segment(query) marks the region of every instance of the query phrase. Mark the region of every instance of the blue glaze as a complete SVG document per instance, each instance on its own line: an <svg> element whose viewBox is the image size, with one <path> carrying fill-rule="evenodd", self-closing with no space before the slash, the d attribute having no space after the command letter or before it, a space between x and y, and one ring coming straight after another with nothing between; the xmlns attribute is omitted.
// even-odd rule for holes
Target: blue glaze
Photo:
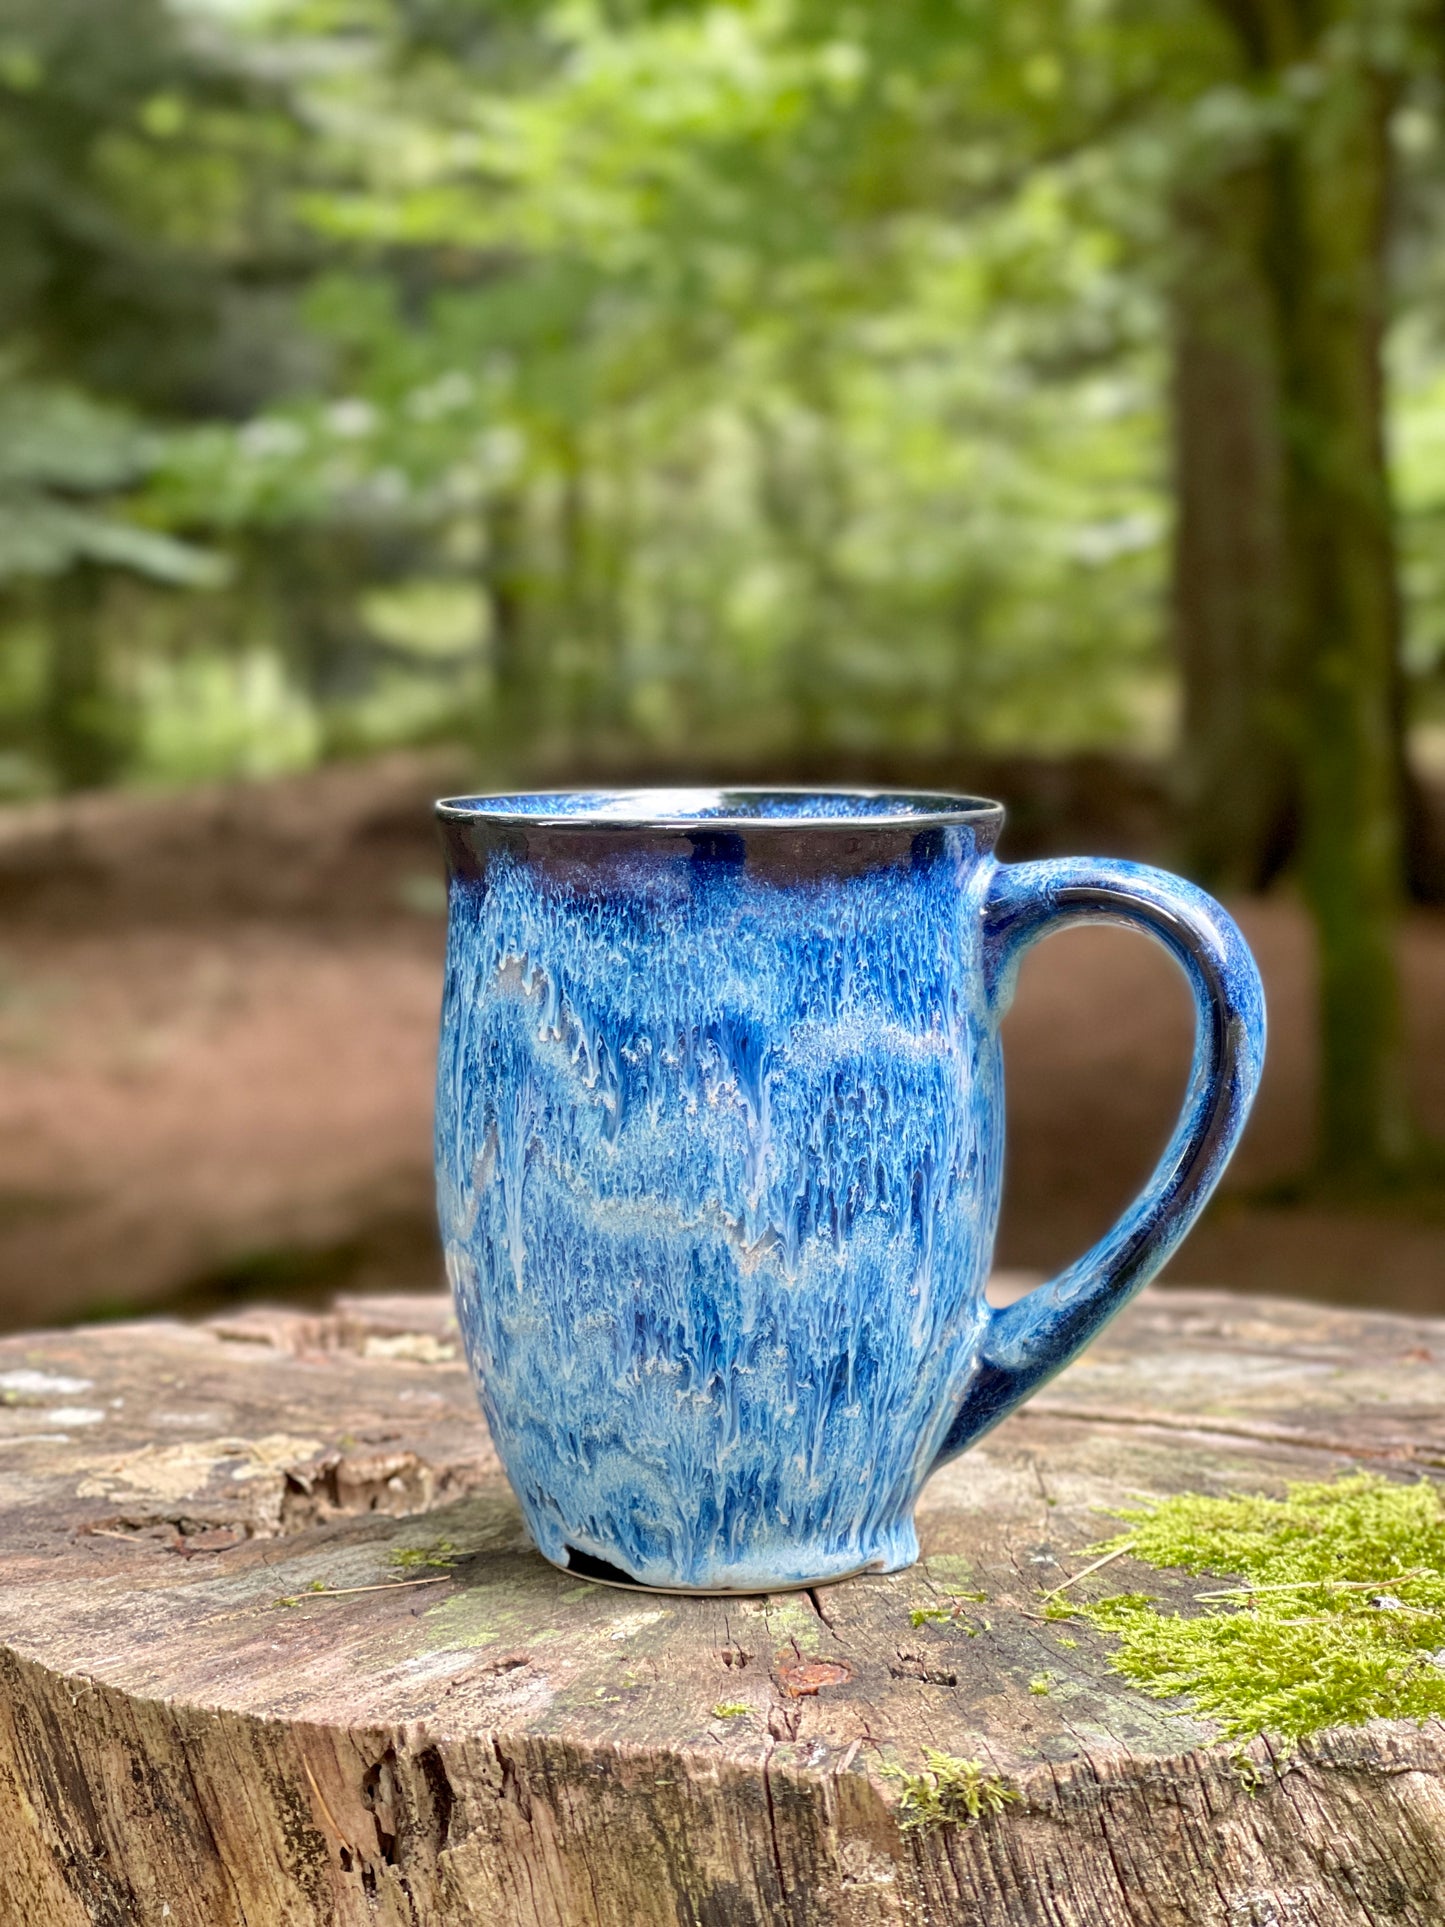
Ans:
<svg viewBox="0 0 1445 1927"><path fill-rule="evenodd" d="M759 1590L908 1565L918 1554L911 1513L925 1479L1060 1367L1162 1264L1202 1207L1240 1132L1258 1078L1265 1024L1259 979L1238 931L1219 906L1187 884L1137 865L1075 861L1000 867L991 855L1003 813L975 799L851 793L678 792L464 799L439 806L451 874L449 944L436 1110L439 1211L461 1328L496 1445L542 1552L557 1563L685 1589ZM984 1301L1002 1183L1003 1093L998 1027L1023 949L1062 921L1103 918L1136 924L1168 943L1193 983L1201 1019L1186 1114L1145 1196L1109 1236L1059 1280L1002 1313Z"/></svg>

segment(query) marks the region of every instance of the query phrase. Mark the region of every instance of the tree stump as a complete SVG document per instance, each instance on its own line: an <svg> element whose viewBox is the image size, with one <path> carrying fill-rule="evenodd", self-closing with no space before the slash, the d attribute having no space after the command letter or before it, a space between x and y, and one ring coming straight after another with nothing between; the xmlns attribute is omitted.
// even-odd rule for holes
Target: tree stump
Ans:
<svg viewBox="0 0 1445 1927"><path fill-rule="evenodd" d="M1362 1466L1410 1475L1445 1464L1445 1325L1199 1292L1148 1293L1070 1371L929 1486L919 1515L925 1560L911 1571L783 1597L693 1600L603 1589L552 1570L531 1548L488 1442L441 1298L342 1301L328 1316L256 1311L197 1325L150 1322L17 1337L0 1347L0 1921L34 1927L316 1927L466 1922L493 1927L861 1927L964 1922L1046 1927L1259 1927L1445 1921L1445 1733L1385 1724L1324 1736L1251 1791L1212 1726L1140 1693L1108 1670L1108 1638L1043 1619L1039 1593L1077 1568L1079 1549L1111 1529L1100 1509L1175 1490L1265 1490ZM974 1825L904 1831L889 1762L916 1769L924 1746L987 1763L1021 1798ZM976 1634L909 1614L965 1586L985 1592Z"/></svg>

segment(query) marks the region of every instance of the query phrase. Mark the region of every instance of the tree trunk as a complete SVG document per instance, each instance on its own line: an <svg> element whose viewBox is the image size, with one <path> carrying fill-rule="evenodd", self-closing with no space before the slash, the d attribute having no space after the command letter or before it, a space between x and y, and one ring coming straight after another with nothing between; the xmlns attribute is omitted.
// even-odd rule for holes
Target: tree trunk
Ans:
<svg viewBox="0 0 1445 1927"><path fill-rule="evenodd" d="M1396 940L1403 876L1398 701L1399 620L1392 518L1384 451L1381 339L1386 304L1384 242L1390 192L1389 90L1379 77L1356 65L1321 66L1321 91L1302 113L1298 133L1275 150L1275 222L1269 253L1282 366L1286 521L1295 643L1302 669L1299 759L1302 809L1301 881L1319 934L1321 1027L1320 1160L1324 1172L1369 1180L1403 1164L1411 1151Z"/></svg>
<svg viewBox="0 0 1445 1927"><path fill-rule="evenodd" d="M41 724L46 758L58 788L67 792L104 786L115 780L126 760L129 734L122 705L108 675L102 620L103 575L92 563L78 562L49 581L44 602L49 637Z"/></svg>
<svg viewBox="0 0 1445 1927"><path fill-rule="evenodd" d="M799 609L782 677L782 696L789 714L790 758L798 773L811 777L827 765L836 734L835 723L839 704L838 677L830 657L848 599L836 571L835 548L847 515L845 484L830 439L835 431L830 394L816 367L796 370L798 391L820 425L820 449L811 460L788 449L786 433L762 411L755 411L754 421L759 451L759 489L763 511L776 536L783 557L797 568Z"/></svg>
<svg viewBox="0 0 1445 1927"><path fill-rule="evenodd" d="M492 720L495 751L508 767L526 760L532 752L537 723L538 687L531 655L527 616L524 503L519 493L504 488L491 499L486 512L484 582L490 616L490 652L493 694Z"/></svg>
<svg viewBox="0 0 1445 1927"><path fill-rule="evenodd" d="M1396 937L1403 887L1403 754L1396 557L1384 446L1381 340L1386 308L1385 243L1391 196L1390 82L1340 30L1344 6L1282 0L1212 0L1253 77L1273 99L1274 131L1261 137L1258 171L1264 205L1257 253L1277 365L1284 625L1278 747L1260 739L1250 753L1274 759L1297 784L1301 882L1316 928L1320 965L1321 1069L1318 1162L1322 1176L1370 1184L1399 1169L1411 1155Z"/></svg>
<svg viewBox="0 0 1445 1927"><path fill-rule="evenodd" d="M602 550L607 538L600 524L588 456L580 435L568 431L560 440L560 489L557 520L556 623L568 664L559 731L568 757L613 753L625 710L619 630L607 597Z"/></svg>
<svg viewBox="0 0 1445 1927"><path fill-rule="evenodd" d="M1182 687L1181 754L1176 793L1185 868L1217 890L1257 890L1267 885L1291 858L1298 831L1297 768L1289 723L1296 683L1289 660L1278 373L1269 292L1259 264L1270 182L1256 162L1189 186L1174 198L1175 234L1181 255L1173 293L1172 415L1176 508L1171 593L1173 634Z"/></svg>

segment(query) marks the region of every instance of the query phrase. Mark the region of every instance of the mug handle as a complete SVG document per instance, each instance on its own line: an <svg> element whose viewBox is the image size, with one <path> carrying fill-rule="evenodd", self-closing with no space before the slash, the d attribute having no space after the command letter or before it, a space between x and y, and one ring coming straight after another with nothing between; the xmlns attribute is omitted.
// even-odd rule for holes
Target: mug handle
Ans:
<svg viewBox="0 0 1445 1927"><path fill-rule="evenodd" d="M1263 1062L1266 1028L1263 988L1254 960L1236 923L1215 900L1190 883L1159 869L1123 861L1069 858L997 866L983 908L983 968L992 1021L999 1022L1013 998L1021 955L1039 938L1069 924L1109 922L1140 930L1162 942L1180 964L1190 985L1197 1014L1193 1064L1181 1118L1145 1191L1104 1237L1063 1273L1008 1307L991 1311L934 1468L966 1448L1057 1372L1159 1271L1195 1222L1235 1148L1257 1089Z"/></svg>

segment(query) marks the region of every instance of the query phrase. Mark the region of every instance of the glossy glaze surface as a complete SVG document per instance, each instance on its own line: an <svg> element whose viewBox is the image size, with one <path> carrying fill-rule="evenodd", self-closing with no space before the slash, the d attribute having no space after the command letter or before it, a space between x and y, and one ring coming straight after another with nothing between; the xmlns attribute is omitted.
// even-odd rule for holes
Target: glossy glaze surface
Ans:
<svg viewBox="0 0 1445 1927"><path fill-rule="evenodd" d="M437 1107L438 1191L447 1259L469 1356L498 1448L542 1551L554 1561L662 1587L752 1590L904 1565L917 1555L911 1510L929 1470L1015 1404L1163 1261L1216 1177L1247 1107L1259 1051L1224 1046L1262 1040L1262 1006L1247 1007L1252 965L1223 913L1188 887L1131 866L996 866L998 809L966 798L672 792L464 800L440 811L453 884ZM1208 1015L1230 1001L1231 1016L1201 1024L1192 1115L1115 1251L1101 1246L1026 1316L992 1314L983 1298L1001 1195L1003 1121L998 1025L1018 952L1047 926L1067 915L1123 915L1175 944ZM1199 964L1200 946L1223 950L1219 973Z"/></svg>

